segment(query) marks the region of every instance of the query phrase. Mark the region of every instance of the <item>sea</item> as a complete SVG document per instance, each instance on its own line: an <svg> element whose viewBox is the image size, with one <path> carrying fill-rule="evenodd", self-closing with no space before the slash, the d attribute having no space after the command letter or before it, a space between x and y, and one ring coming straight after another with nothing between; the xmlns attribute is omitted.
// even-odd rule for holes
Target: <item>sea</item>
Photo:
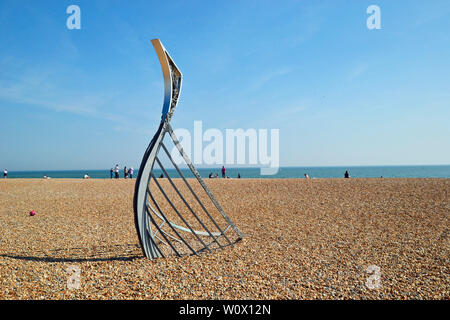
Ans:
<svg viewBox="0 0 450 320"><path fill-rule="evenodd" d="M387 178L450 178L450 165L428 165L424 166L346 166L326 167L280 167L277 173L273 175L261 175L260 168L234 168L236 167L227 168L226 175L231 178L237 178L238 174L243 178L283 179L296 178L304 178L306 173L311 178L343 178L345 171L348 171L351 178L378 178L382 177ZM82 179L86 173L92 178L97 179L110 179L109 168L98 170L62 170L32 171L8 171L8 178L43 178L45 174L49 178L59 178ZM221 167L215 168L197 168L202 178L208 178L210 174L221 176ZM181 169L181 170L185 177L194 177L188 168ZM166 169L170 176L175 178L179 176L175 169ZM159 169L154 169L155 176L159 177L163 172ZM123 169L120 170L120 178L123 178ZM136 178L138 170L134 170L134 178Z"/></svg>

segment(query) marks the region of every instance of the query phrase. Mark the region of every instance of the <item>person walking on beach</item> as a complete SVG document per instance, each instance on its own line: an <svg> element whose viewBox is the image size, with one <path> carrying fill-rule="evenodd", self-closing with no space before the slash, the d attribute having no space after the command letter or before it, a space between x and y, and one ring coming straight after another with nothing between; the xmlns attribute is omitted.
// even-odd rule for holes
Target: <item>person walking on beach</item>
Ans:
<svg viewBox="0 0 450 320"><path fill-rule="evenodd" d="M8 172L7 169L4 169L3 176L4 174L4 179L8 178L7 177Z"/></svg>
<svg viewBox="0 0 450 320"><path fill-rule="evenodd" d="M226 177L225 172L226 174L226 170L224 166L223 165L221 170L222 174L222 178L225 178Z"/></svg>
<svg viewBox="0 0 450 320"><path fill-rule="evenodd" d="M344 175L345 178L349 178L349 174L347 170Z"/></svg>
<svg viewBox="0 0 450 320"><path fill-rule="evenodd" d="M238 171L238 175L237 178L240 179L241 177L240 173Z"/></svg>
<svg viewBox="0 0 450 320"><path fill-rule="evenodd" d="M126 166L124 168L124 179L127 179L128 173Z"/></svg>
<svg viewBox="0 0 450 320"><path fill-rule="evenodd" d="M304 177L305 175L305 179L309 179L308 173L307 175L305 172Z"/></svg>
<svg viewBox="0 0 450 320"><path fill-rule="evenodd" d="M113 177L113 173L114 171L112 167L110 170L110 176L111 180Z"/></svg>
<svg viewBox="0 0 450 320"><path fill-rule="evenodd" d="M129 178L132 179L134 171L133 167L131 167L128 171Z"/></svg>
<svg viewBox="0 0 450 320"><path fill-rule="evenodd" d="M114 170L115 174L115 179L118 179L119 177L119 167L117 163Z"/></svg>

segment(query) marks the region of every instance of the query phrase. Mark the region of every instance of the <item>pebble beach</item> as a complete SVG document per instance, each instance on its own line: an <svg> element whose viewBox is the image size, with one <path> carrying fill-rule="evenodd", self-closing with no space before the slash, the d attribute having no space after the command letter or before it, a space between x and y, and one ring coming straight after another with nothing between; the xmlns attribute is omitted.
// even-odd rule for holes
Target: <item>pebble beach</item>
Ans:
<svg viewBox="0 0 450 320"><path fill-rule="evenodd" d="M134 225L133 200L135 180L81 179L1 179L0 184L0 299L282 299L450 299L449 248L450 179L335 179L206 179L206 183L231 219L246 236L233 246L194 256L160 258L150 261L143 256ZM75 288L68 286L74 270L78 270L79 286ZM35 217L28 213L35 209Z"/></svg>

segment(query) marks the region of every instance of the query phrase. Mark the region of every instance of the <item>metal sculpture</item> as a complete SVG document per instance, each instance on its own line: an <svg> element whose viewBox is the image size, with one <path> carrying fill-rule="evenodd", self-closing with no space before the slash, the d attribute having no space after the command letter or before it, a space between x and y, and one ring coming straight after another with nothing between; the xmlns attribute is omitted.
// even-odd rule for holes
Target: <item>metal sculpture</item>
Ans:
<svg viewBox="0 0 450 320"><path fill-rule="evenodd" d="M145 152L140 167L136 181L134 199L135 225L143 252L147 258L152 259L163 257L173 254L180 256L187 254L196 254L231 245L243 238L241 231L235 226L214 197L184 151L171 126L170 122L179 99L182 81L182 75L179 69L158 38L151 41L158 56L163 73L165 92L161 120L158 129ZM199 184L196 189L183 175L163 141L167 132L195 179L190 179ZM160 150L173 166L181 179L172 179L159 157ZM160 179L155 176L156 164L161 172ZM182 187L188 191L189 198L184 197L181 191ZM171 191L165 190L165 186L170 186ZM214 215L222 218L219 222Z"/></svg>

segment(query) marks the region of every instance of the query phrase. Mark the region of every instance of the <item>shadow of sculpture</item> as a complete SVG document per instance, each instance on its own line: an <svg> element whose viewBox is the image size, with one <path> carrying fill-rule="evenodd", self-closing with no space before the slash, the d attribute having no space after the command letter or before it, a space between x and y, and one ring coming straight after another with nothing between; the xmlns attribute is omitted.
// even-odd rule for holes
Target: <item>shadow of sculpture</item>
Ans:
<svg viewBox="0 0 450 320"><path fill-rule="evenodd" d="M71 263L90 262L115 261L130 261L136 259L144 258L141 248L138 244L127 244L125 245L120 245L98 246L86 248L66 248L52 249L44 251L34 251L31 253L8 253L0 254L0 257L27 261L48 262L67 262Z"/></svg>

